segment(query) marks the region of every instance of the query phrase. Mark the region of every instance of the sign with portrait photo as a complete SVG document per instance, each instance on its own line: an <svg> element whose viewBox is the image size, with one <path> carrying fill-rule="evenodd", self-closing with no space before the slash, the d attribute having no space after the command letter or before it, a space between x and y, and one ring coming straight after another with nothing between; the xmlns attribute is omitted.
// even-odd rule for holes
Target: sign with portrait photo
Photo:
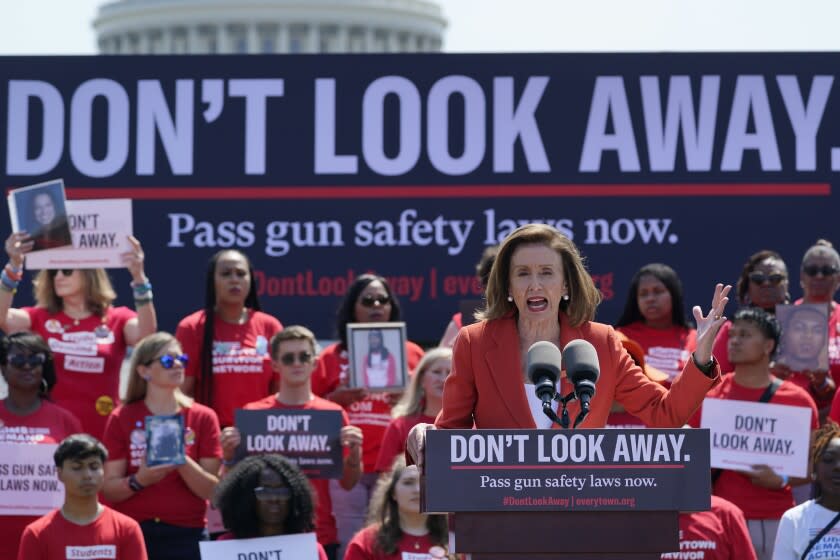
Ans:
<svg viewBox="0 0 840 560"><path fill-rule="evenodd" d="M406 331L404 322L391 322L387 323L351 323L347 325L347 338L349 349L349 358L351 366L350 387L362 387L373 391L392 390L400 390L405 387L407 379L407 365L405 353Z"/></svg>
<svg viewBox="0 0 840 560"><path fill-rule="evenodd" d="M782 328L780 343L775 362L785 365L793 371L828 371L828 319L829 307L824 304L803 304L797 305L776 305L776 316Z"/></svg>
<svg viewBox="0 0 840 560"><path fill-rule="evenodd" d="M66 200L63 180L58 179L9 191L7 198L13 232L26 231L34 243L32 252L73 245L67 217Z"/></svg>
<svg viewBox="0 0 840 560"><path fill-rule="evenodd" d="M147 466L168 465L180 465L185 463L185 449L183 416L179 414L169 415L147 416L145 421L147 448L146 462Z"/></svg>
<svg viewBox="0 0 840 560"><path fill-rule="evenodd" d="M79 269L102 268L123 268L122 254L132 250L128 239L133 233L132 199L86 199L66 201L66 209L72 240L72 246L45 250L26 255L26 269Z"/></svg>

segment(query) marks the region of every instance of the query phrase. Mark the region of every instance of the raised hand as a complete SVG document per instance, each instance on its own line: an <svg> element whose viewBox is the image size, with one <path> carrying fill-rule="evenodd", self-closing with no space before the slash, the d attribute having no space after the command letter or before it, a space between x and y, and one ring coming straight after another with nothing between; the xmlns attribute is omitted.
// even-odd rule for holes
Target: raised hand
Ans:
<svg viewBox="0 0 840 560"><path fill-rule="evenodd" d="M711 308L708 313L704 315L700 306L694 306L693 311L697 332L697 343L694 357L698 364L707 364L712 359L712 350L715 338L720 329L727 319L723 314L725 308L729 300L727 296L732 286L718 283L715 288Z"/></svg>
<svg viewBox="0 0 840 560"><path fill-rule="evenodd" d="M145 255L138 239L133 236L128 236L128 240L132 248L131 250L121 254L122 263L129 271L132 277L132 281L138 284L144 283L148 280L145 275L144 266Z"/></svg>
<svg viewBox="0 0 840 560"><path fill-rule="evenodd" d="M5 250L11 263L15 268L19 268L23 265L24 259L24 255L33 249L34 243L29 234L24 231L11 233L5 242Z"/></svg>

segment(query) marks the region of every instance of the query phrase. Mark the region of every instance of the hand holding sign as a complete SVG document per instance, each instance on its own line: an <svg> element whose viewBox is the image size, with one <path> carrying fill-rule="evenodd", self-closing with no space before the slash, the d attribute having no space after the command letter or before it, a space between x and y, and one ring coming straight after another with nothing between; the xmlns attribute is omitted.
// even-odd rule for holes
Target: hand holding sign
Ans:
<svg viewBox="0 0 840 560"><path fill-rule="evenodd" d="M141 245L138 239L132 235L128 235L127 238L131 246L132 250L121 254L121 260L131 274L133 282L139 284L146 283L148 280L144 272L144 253Z"/></svg>
<svg viewBox="0 0 840 560"><path fill-rule="evenodd" d="M750 479L753 484L763 488L778 490L782 485L783 478L775 472L771 467L765 464L752 465L752 471L746 471L744 472Z"/></svg>
<svg viewBox="0 0 840 560"><path fill-rule="evenodd" d="M142 486L147 487L155 484L159 482L171 472L175 470L180 465L160 465L151 467L147 466L145 457L143 455L140 466L135 476L136 479Z"/></svg>
<svg viewBox="0 0 840 560"><path fill-rule="evenodd" d="M223 461L230 462L234 460L236 449L241 444L241 434L237 428L231 426L223 429L220 436L220 441L223 454Z"/></svg>
<svg viewBox="0 0 840 560"><path fill-rule="evenodd" d="M361 460L361 454L363 439L363 434L361 429L356 426L349 425L341 427L340 435L341 445L349 450L348 461L352 464L358 464Z"/></svg>
<svg viewBox="0 0 840 560"><path fill-rule="evenodd" d="M13 232L7 239L5 243L5 250L9 258L10 263L16 268L22 267L24 260L24 255L33 249L34 243L30 236L27 232Z"/></svg>

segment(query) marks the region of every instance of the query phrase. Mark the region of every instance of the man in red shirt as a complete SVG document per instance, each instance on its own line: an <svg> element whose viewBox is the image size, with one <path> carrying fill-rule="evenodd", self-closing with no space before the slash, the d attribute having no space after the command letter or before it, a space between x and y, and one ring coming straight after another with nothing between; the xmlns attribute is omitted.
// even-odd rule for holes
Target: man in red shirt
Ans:
<svg viewBox="0 0 840 560"><path fill-rule="evenodd" d="M362 444L363 438L361 428L350 426L348 416L341 405L316 396L312 391L311 378L314 369L316 340L312 332L304 327L295 325L287 327L273 336L270 344L272 367L280 376L279 390L276 394L243 406L247 410L279 409L296 410L328 410L339 411L342 415L341 443L345 450L341 486L349 490L357 483L361 475ZM316 499L316 531L319 543L323 546L331 560L336 560L339 543L327 479L310 480ZM222 432L221 439L225 464L231 463L242 436L235 427L227 427Z"/></svg>
<svg viewBox="0 0 840 560"><path fill-rule="evenodd" d="M61 509L51 512L31 524L25 529L18 552L17 560L64 560L68 558L84 558L88 560L147 560L146 548L141 530L136 521L98 502L98 494L104 485L104 463L107 458L107 450L98 440L86 434L75 434L64 439L57 448L54 457L58 477L65 487L65 500Z"/></svg>

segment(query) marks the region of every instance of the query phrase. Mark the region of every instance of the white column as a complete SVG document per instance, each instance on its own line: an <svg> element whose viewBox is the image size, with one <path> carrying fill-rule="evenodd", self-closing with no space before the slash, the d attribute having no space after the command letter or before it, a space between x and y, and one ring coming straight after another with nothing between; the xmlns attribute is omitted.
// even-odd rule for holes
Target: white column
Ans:
<svg viewBox="0 0 840 560"><path fill-rule="evenodd" d="M226 54L230 52L229 36L226 27L224 23L220 23L216 26L217 40L217 54Z"/></svg>
<svg viewBox="0 0 840 560"><path fill-rule="evenodd" d="M250 23L246 25L247 44L248 54L259 54L261 51L259 37L256 23Z"/></svg>
<svg viewBox="0 0 840 560"><path fill-rule="evenodd" d="M320 30L318 24L309 24L307 32L307 41L308 45L304 52L313 53L318 53L320 49Z"/></svg>
<svg viewBox="0 0 840 560"><path fill-rule="evenodd" d="M288 25L281 23L277 26L276 42L276 46L275 51L278 53L289 53L289 34Z"/></svg>
<svg viewBox="0 0 840 560"><path fill-rule="evenodd" d="M366 27L364 30L364 52L370 53L375 51L375 33L373 27Z"/></svg>
<svg viewBox="0 0 840 560"><path fill-rule="evenodd" d="M138 35L139 39L138 44L138 50L139 54L150 54L150 36L148 30L141 30Z"/></svg>
<svg viewBox="0 0 840 560"><path fill-rule="evenodd" d="M197 54L203 51L203 50L200 44L199 30L197 25L189 25L187 28L187 53L192 54Z"/></svg>
<svg viewBox="0 0 840 560"><path fill-rule="evenodd" d="M396 31L391 31L387 33L388 52L395 53L400 52L400 46L398 38L398 35Z"/></svg>
<svg viewBox="0 0 840 560"><path fill-rule="evenodd" d="M170 27L162 29L164 49L165 53L174 54L176 51L176 32L175 28Z"/></svg>
<svg viewBox="0 0 840 560"><path fill-rule="evenodd" d="M336 41L337 43L336 48L338 53L346 53L350 51L350 47L349 30L346 25L339 25L337 31Z"/></svg>

